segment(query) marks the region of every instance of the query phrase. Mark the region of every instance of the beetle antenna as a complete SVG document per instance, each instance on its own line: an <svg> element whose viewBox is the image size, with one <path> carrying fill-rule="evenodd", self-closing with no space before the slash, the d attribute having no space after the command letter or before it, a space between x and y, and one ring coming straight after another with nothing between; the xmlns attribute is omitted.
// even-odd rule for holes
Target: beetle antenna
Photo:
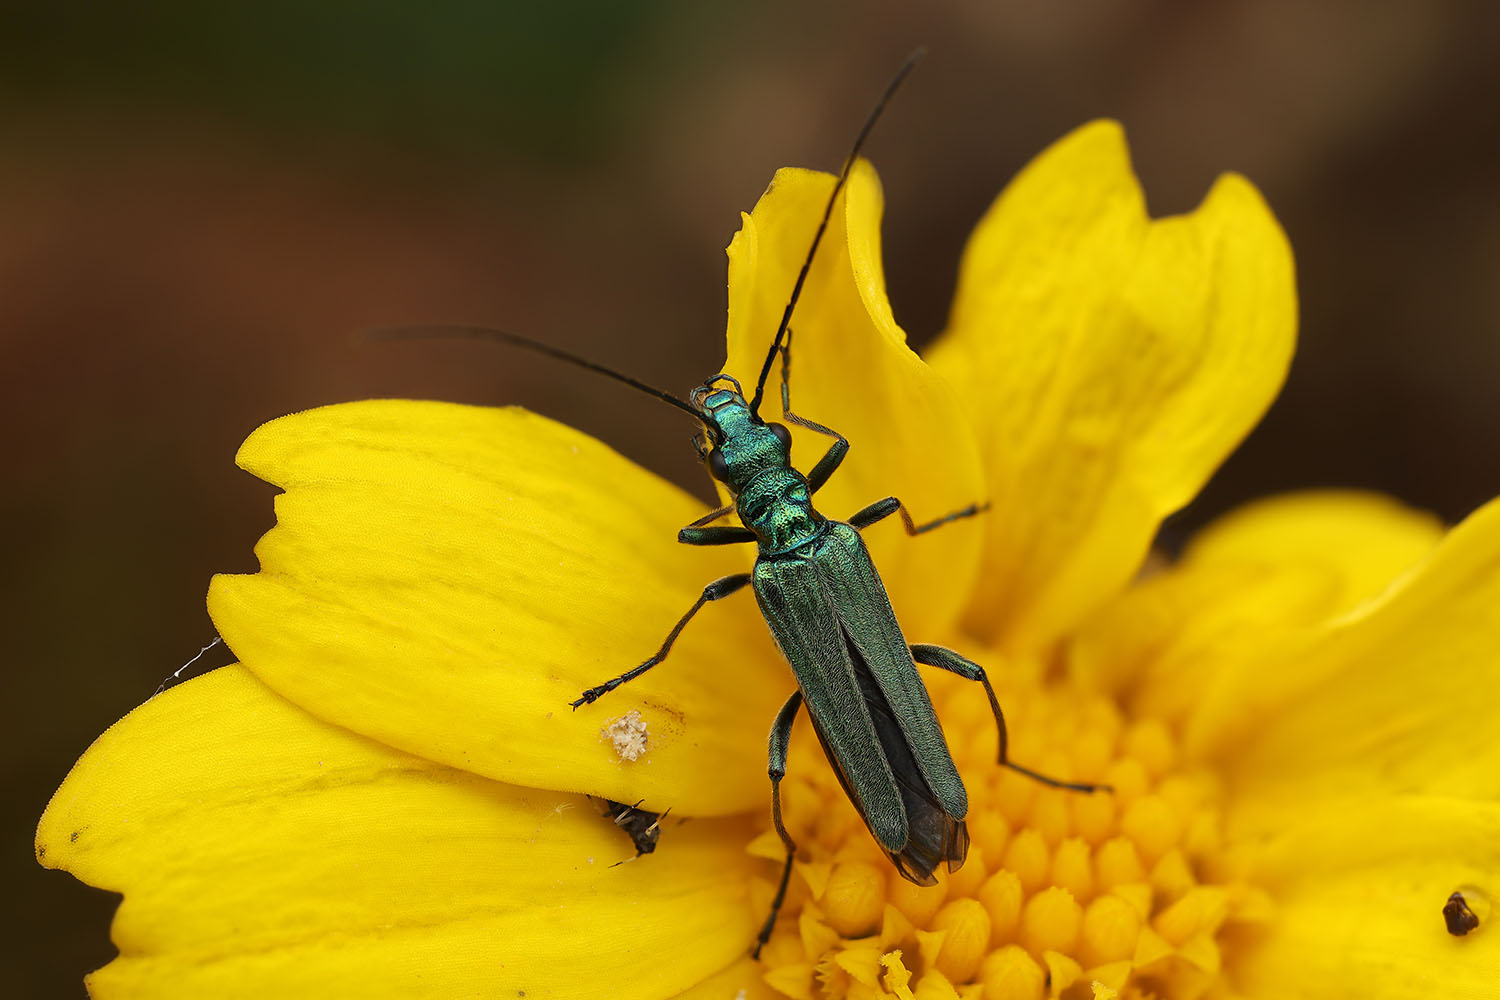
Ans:
<svg viewBox="0 0 1500 1000"><path fill-rule="evenodd" d="M664 390L659 389L633 377L537 340L496 328L472 325L424 325L387 328L368 332L364 335L365 339L382 341L442 339L449 340L487 340L525 349L557 359L613 379L687 412L696 419L701 419L701 413L689 403Z"/></svg>
<svg viewBox="0 0 1500 1000"><path fill-rule="evenodd" d="M759 375L750 408L752 414L758 418L758 410L764 396L764 388L775 358L781 349L784 337L819 245L828 224L836 199L845 185L860 150L889 101L919 60L925 55L925 49L919 48L910 54L892 78L858 133L827 202L823 215L813 238L806 258L798 275L774 338Z"/></svg>

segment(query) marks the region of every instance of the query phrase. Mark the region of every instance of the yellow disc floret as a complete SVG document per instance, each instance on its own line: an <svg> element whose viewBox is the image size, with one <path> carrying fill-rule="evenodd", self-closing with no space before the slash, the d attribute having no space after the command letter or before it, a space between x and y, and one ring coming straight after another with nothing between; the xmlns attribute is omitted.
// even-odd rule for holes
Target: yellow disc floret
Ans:
<svg viewBox="0 0 1500 1000"><path fill-rule="evenodd" d="M1265 898L1243 883L1224 879L1217 784L1212 773L1184 765L1173 725L1157 718L1130 719L1110 700L1019 682L1002 689L1014 759L1065 779L1109 783L1111 791L1086 794L1046 787L997 764L994 724L974 686L935 677L932 695L969 792L971 848L963 867L926 889L903 880L875 846L807 729L795 732L783 798L785 820L799 847L791 891L762 959L768 985L797 1000L883 998L1030 1000L1043 997L1199 997L1225 991L1222 974L1229 927ZM776 860L780 843L768 829L753 844L755 852ZM770 879L753 895L752 906L769 905Z"/></svg>

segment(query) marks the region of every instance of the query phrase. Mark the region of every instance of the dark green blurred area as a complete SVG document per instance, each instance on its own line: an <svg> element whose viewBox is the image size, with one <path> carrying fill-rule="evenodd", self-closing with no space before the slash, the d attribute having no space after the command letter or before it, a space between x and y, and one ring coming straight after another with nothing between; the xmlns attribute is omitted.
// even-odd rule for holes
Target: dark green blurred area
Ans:
<svg viewBox="0 0 1500 1000"><path fill-rule="evenodd" d="M1194 506L1167 526L1169 543L1245 499L1285 489L1342 485L1387 491L1454 521L1499 491L1500 210L1498 14L1481 1L1247 0L1087 4L655 3L8 4L0 13L0 420L7 429L5 631L9 644L0 850L10 891L0 977L14 997L80 997L82 973L109 960L112 898L33 864L30 838L46 800L86 745L213 636L202 600L211 573L254 571L253 542L272 524L271 490L233 467L236 446L260 422L307 406L382 395L521 404L576 425L707 498L681 416L538 359L463 344L360 344L355 333L402 322L474 321L533 334L678 391L701 381L722 359L725 245L777 166L835 167L886 76L917 43L931 50L868 147L886 186L885 262L895 314L919 345L941 330L964 236L1007 179L1050 141L1094 116L1122 119L1154 213L1188 211L1221 170L1243 171L1265 192L1298 253L1303 333L1292 376L1272 413Z"/></svg>
<svg viewBox="0 0 1500 1000"><path fill-rule="evenodd" d="M575 3L301 3L283 2L10 5L0 16L0 38L8 39L0 74L7 105L77 101L119 107L169 106L176 111L229 117L273 135L314 134L322 141L375 141L416 150L468 153L504 145L508 152L548 160L589 159L628 127L602 92L608 80L646 35L688 4L675 0Z"/></svg>

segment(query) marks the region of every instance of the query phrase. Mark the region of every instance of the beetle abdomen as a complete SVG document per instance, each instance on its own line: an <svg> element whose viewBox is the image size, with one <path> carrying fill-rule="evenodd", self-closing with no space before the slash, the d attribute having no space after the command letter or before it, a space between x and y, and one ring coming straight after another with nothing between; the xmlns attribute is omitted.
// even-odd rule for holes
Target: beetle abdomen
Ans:
<svg viewBox="0 0 1500 1000"><path fill-rule="evenodd" d="M876 739L900 797L905 823L882 823L852 785L814 716L810 716L825 752L848 796L857 805L870 831L902 876L917 884L926 886L935 884L934 870L945 861L950 872L959 869L965 860L970 840L963 820L953 816L941 805L918 765L913 752L884 695L853 643L845 636L859 689L875 731ZM905 828L905 841L896 842L881 833L881 829Z"/></svg>

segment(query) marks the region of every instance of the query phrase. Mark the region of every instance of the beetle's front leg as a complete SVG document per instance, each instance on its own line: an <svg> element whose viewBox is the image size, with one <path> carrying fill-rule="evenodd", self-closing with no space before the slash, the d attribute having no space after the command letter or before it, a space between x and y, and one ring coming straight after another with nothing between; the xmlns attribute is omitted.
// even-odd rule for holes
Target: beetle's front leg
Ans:
<svg viewBox="0 0 1500 1000"><path fill-rule="evenodd" d="M713 522L725 516L734 510L733 505L726 505L716 509L701 517L679 531L678 539L680 543L694 545L713 545L747 543L755 541L755 535L746 528L737 526L723 526L707 527Z"/></svg>
<svg viewBox="0 0 1500 1000"><path fill-rule="evenodd" d="M781 349L782 364L781 392L784 417L787 422L834 438L835 442L806 476L811 495L817 493L843 461L850 447L848 440L840 433L824 425L800 416L792 411L790 401L791 351L793 332L790 326L786 331L786 337Z"/></svg>

